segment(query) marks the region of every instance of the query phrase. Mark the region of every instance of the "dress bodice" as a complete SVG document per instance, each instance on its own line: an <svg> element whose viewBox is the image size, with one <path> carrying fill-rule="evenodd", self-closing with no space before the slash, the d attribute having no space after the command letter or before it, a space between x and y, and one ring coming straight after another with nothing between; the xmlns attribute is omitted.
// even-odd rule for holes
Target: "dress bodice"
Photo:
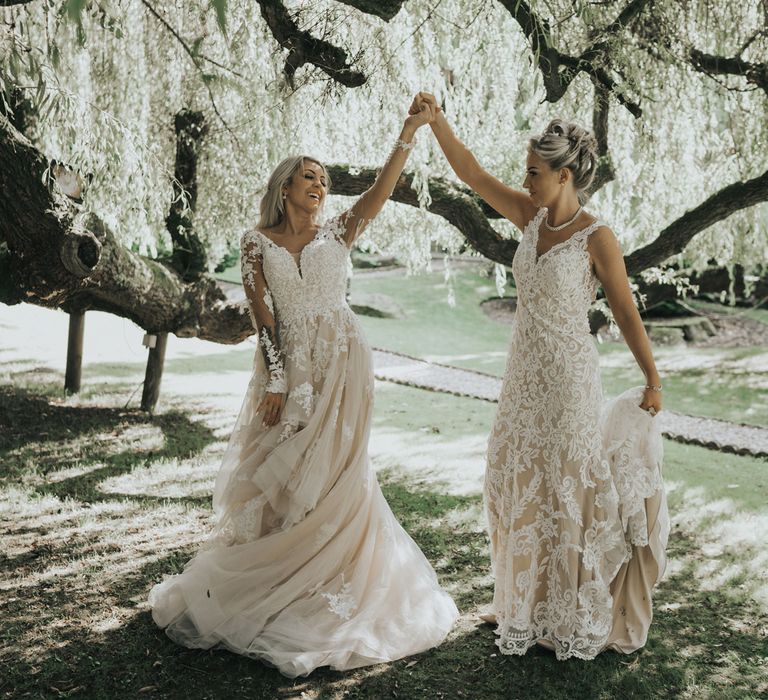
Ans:
<svg viewBox="0 0 768 700"><path fill-rule="evenodd" d="M572 336L589 335L588 312L596 297L598 282L591 265L587 247L588 236L604 224L598 221L575 233L567 240L557 244L540 256L536 253L539 229L547 210L542 207L526 226L522 241L514 257L512 268L518 295L518 323L532 322L543 326L548 330Z"/></svg>
<svg viewBox="0 0 768 700"><path fill-rule="evenodd" d="M319 314L345 306L346 286L348 271L349 251L342 238L344 230L339 219L335 218L322 225L315 236L299 254L293 254L257 230L250 230L244 234L242 243L254 243L261 259L264 276L268 285L278 322L282 325L290 325L300 319Z"/></svg>

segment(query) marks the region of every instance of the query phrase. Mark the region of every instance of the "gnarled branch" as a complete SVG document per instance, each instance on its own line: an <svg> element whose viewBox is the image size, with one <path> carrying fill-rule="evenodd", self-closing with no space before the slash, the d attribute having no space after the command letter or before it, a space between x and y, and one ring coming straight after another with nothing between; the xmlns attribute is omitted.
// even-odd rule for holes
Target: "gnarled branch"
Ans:
<svg viewBox="0 0 768 700"><path fill-rule="evenodd" d="M635 274L645 269L658 265L674 255L681 252L696 235L721 220L740 210L768 201L768 169L761 175L748 181L729 184L683 215L664 228L654 241L630 254L626 259L627 270L631 274Z"/></svg>
<svg viewBox="0 0 768 700"><path fill-rule="evenodd" d="M337 0L338 2L355 8L364 13L376 16L386 21L392 19L400 10L407 0Z"/></svg>
<svg viewBox="0 0 768 700"><path fill-rule="evenodd" d="M4 118L0 117L0 238L0 302L10 304L25 302L68 310L101 310L130 319L149 332L172 332L181 337L194 336L222 343L236 343L254 332L244 304L231 303L214 280L204 275L191 284L184 283L178 273L165 265L132 252L118 242L108 227L95 216L81 214L72 202L49 186L42 176L48 165L44 156Z"/></svg>
<svg viewBox="0 0 768 700"><path fill-rule="evenodd" d="M525 0L498 0L518 23L529 40L544 81L546 100L553 103L561 99L572 82L580 72L585 72L609 91L613 92L621 104L635 117L640 117L643 111L638 104L625 96L610 73L599 64L606 62L610 54L608 38L621 31L639 16L651 0L632 0L622 11L617 18L602 31L599 36L582 54L575 56L560 51L555 47L547 20L537 15Z"/></svg>
<svg viewBox="0 0 768 700"><path fill-rule="evenodd" d="M694 48L690 50L689 55L691 65L698 70L709 75L719 74L739 76L745 78L747 82L752 84L763 90L768 94L768 63L752 63L737 57L729 58L705 53Z"/></svg>
<svg viewBox="0 0 768 700"><path fill-rule="evenodd" d="M503 237L489 223L489 218L502 218L499 214L492 209L471 191L443 178L435 177L429 179L431 203L427 210L444 218L461 232L473 248L489 259L510 264L518 243L514 240ZM335 164L326 166L333 182L333 193L352 196L361 194L373 184L377 173L376 169L355 169L352 175L350 166ZM413 175L408 173L403 173L396 186L391 197L394 201L418 207L419 203L416 193L412 188Z"/></svg>
<svg viewBox="0 0 768 700"><path fill-rule="evenodd" d="M289 52L284 69L287 82L292 86L295 73L298 68L308 63L316 66L337 82L348 87L357 87L365 83L367 78L362 72L354 70L349 66L346 51L326 41L316 38L306 31L301 30L281 0L257 0L261 10L261 14L278 43Z"/></svg>

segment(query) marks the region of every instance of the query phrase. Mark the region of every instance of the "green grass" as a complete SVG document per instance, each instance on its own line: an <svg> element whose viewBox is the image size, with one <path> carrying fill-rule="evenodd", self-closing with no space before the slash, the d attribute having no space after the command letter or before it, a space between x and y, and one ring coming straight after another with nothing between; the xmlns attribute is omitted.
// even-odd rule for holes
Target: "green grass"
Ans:
<svg viewBox="0 0 768 700"><path fill-rule="evenodd" d="M441 647L407 660L345 673L320 670L306 679L289 680L262 664L222 651L189 650L174 645L152 622L145 603L149 588L166 574L180 571L211 525L209 491L225 444L217 429L235 418L200 401L191 414L187 398L164 395L165 412L152 418L124 407L124 388L117 377L111 394L105 384L101 398L63 398L53 375L17 375L13 385L0 384L0 423L12 426L0 444L0 521L4 532L0 557L3 592L0 602L0 698L323 698L529 698L756 698L768 692L768 595L765 591L768 462L666 442L665 471L674 526L669 549L668 575L655 595L656 612L647 647L629 657L608 652L592 662L557 662L550 653L535 648L522 658L498 655L492 630L476 624L474 611L491 599L492 585L481 500L484 443L495 406L489 403L386 384L378 385L371 450L383 489L395 513L431 561L463 612L457 627Z"/></svg>
<svg viewBox="0 0 768 700"><path fill-rule="evenodd" d="M406 318L397 320L368 317L360 317L371 345L443 363L482 371L501 376L504 371L511 332L510 326L492 320L480 309L480 302L496 294L494 283L471 269L457 269L454 283L455 307L447 305L448 293L441 274L435 273L407 277L367 277L361 273L353 279L354 289L361 292L385 294L393 298L406 311ZM665 388L664 400L666 408L685 413L768 427L768 349L764 347L718 349L683 347L655 347L654 351ZM625 344L608 342L597 346L601 359L604 388L608 395L617 395L629 387L643 383L644 378ZM768 313L758 308L753 314L768 322Z"/></svg>

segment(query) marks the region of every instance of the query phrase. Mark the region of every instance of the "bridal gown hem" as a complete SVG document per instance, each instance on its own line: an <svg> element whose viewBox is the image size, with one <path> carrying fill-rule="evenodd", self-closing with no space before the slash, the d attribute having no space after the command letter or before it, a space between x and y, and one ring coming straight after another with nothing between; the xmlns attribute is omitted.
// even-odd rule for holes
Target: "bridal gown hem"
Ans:
<svg viewBox="0 0 768 700"><path fill-rule="evenodd" d="M509 355L493 428L489 440L484 493L495 583L493 609L497 619L497 645L504 654L523 654L536 642L554 649L558 659L591 659L608 647L626 654L644 646L652 616L651 589L663 575L669 524L661 472L663 449L657 420L639 407L644 389L636 386L606 404L603 400L596 346L589 332L588 314L598 287L587 249L588 238L602 225L597 221L539 256L537 252L538 232L547 210L541 208L527 226L512 262L518 301Z"/></svg>
<svg viewBox="0 0 768 700"><path fill-rule="evenodd" d="M220 647L267 662L289 677L304 675L323 665L340 671L397 659L437 646L447 635L459 614L453 601L441 587L429 562L397 521L384 498L370 464L367 449L372 416L373 382L371 351L345 298L349 256L338 219L326 223L300 254L294 255L256 230L243 235L243 278L246 285L263 278L265 284L249 296L252 315L274 311L280 333L287 397L277 426L265 427L256 411L270 380L270 366L258 350L250 383L215 483L213 501L216 522L211 535L181 574L169 577L152 589L149 600L154 620L177 643L192 648Z"/></svg>

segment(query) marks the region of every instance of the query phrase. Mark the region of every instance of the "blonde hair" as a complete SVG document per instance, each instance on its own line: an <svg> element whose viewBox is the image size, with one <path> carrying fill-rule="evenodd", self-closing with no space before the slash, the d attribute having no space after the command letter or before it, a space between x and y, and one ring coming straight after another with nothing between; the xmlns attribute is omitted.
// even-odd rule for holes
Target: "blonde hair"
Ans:
<svg viewBox="0 0 768 700"><path fill-rule="evenodd" d="M547 126L543 133L538 137L531 138L529 142L529 150L545 161L552 170L567 168L572 172L574 186L580 203L584 204L588 198L586 191L593 181L597 167L597 141L591 132L573 123L560 119L554 119Z"/></svg>
<svg viewBox="0 0 768 700"><path fill-rule="evenodd" d="M283 188L291 182L294 175L304 167L304 162L309 161L320 165L323 169L327 184L327 192L331 187L330 177L323 163L319 160L313 157L305 155L294 155L286 158L279 163L269 177L266 191L260 202L260 217L257 227L261 229L268 229L279 223L283 219L284 213Z"/></svg>

